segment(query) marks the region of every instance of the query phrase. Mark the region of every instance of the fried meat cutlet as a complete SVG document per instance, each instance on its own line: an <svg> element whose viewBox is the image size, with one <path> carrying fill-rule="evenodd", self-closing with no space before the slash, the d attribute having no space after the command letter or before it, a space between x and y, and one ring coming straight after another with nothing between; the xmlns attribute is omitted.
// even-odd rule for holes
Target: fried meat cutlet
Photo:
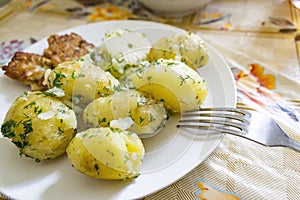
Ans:
<svg viewBox="0 0 300 200"><path fill-rule="evenodd" d="M26 85L29 85L33 91L38 90L42 90L46 89L46 85L43 85L45 71L54 67L54 66L51 60L43 56L37 54L24 52L16 52L11 60L7 65L2 67L2 70L6 72L3 73L12 79L17 80L22 83Z"/></svg>
<svg viewBox="0 0 300 200"><path fill-rule="evenodd" d="M55 68L58 64L67 61L71 61L76 60L85 55L96 47L92 44L87 42L79 35L75 33L71 33L60 36L56 34L52 35L47 39L48 43L48 48L44 49L44 55L39 55L34 53L20 52L16 52L11 60L7 65L2 67L2 70L6 72L4 74L11 78L31 87L31 91L42 90L47 89L47 86L43 84L44 80L44 75L47 69L51 69Z"/></svg>
<svg viewBox="0 0 300 200"><path fill-rule="evenodd" d="M55 67L56 65L65 61L71 61L76 60L82 56L87 54L87 53L95 48L96 47L92 44L87 42L79 35L75 33L71 33L71 34L60 35L60 36L56 34L50 36L47 40L49 45L48 48L44 49L44 56L50 59L54 63Z"/></svg>

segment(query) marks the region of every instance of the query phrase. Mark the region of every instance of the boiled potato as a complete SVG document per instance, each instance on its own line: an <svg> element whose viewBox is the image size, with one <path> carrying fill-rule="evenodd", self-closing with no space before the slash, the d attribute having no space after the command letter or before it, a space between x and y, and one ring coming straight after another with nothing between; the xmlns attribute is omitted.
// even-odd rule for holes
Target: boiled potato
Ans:
<svg viewBox="0 0 300 200"><path fill-rule="evenodd" d="M100 67L93 65L88 59L87 61L84 57L80 60L76 61L70 61L59 64L58 66L47 75L47 84L49 88L59 88L63 90L65 95L62 98L63 101L69 105L82 107L86 104L90 102L94 99L99 97L108 95L114 92L114 88L119 85L119 81L113 77L110 73L103 71Z"/></svg>
<svg viewBox="0 0 300 200"><path fill-rule="evenodd" d="M125 73L126 70L136 66L140 62L145 59L148 52L151 46L148 40L144 34L132 30L124 29L122 30L118 30L108 33L106 33L105 38L99 47L96 53L101 55L102 59L101 59L99 64L104 71L109 71L112 75L118 78Z"/></svg>
<svg viewBox="0 0 300 200"><path fill-rule="evenodd" d="M135 133L107 127L105 128L91 128L77 134L68 146L66 151L69 159L77 170L91 177L110 180L130 180L136 178L139 174L140 167L143 161L145 151L142 142Z"/></svg>
<svg viewBox="0 0 300 200"><path fill-rule="evenodd" d="M202 38L198 35L191 33L183 33L185 34L180 34L168 36L162 38L153 44L151 49L147 57L150 61L154 61L161 58L179 60L186 63L189 66L194 69L198 68L205 65L208 61L208 50Z"/></svg>
<svg viewBox="0 0 300 200"><path fill-rule="evenodd" d="M19 148L20 153L37 160L53 159L64 153L67 146L75 134L75 131L77 124L75 113L59 100L53 97L47 96L49 93L39 92L32 93L27 93L17 98L13 103L7 113L1 128L2 135L11 139L14 144Z"/></svg>
<svg viewBox="0 0 300 200"><path fill-rule="evenodd" d="M134 121L133 125L127 130L136 132L141 138L145 134L154 134L158 132L165 124L166 118L167 118L166 111L162 103L158 103L153 100L148 98L138 91L134 90L126 90L122 91L116 92L109 96L96 99L92 102L84 109L83 114L83 121L87 127L104 127L109 126L111 121L124 118L129 117Z"/></svg>
<svg viewBox="0 0 300 200"><path fill-rule="evenodd" d="M151 95L155 99L164 103L165 107L174 112L179 112L185 110L190 110L199 108L202 103L207 95L207 85L205 81L197 72L186 65L185 63L178 61L164 59L160 59L154 62L153 62L151 66L147 68L143 71L139 73L135 73L132 78L132 82L137 89L141 91Z"/></svg>

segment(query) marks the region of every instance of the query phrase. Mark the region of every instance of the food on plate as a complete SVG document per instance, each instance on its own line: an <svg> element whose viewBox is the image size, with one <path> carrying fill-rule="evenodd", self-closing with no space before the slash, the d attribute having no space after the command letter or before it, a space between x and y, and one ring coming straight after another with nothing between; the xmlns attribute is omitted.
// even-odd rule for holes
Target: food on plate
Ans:
<svg viewBox="0 0 300 200"><path fill-rule="evenodd" d="M65 150L69 143L75 135L75 131L77 124L77 120L74 112L59 100L54 97L50 97L48 93L36 91L38 92L34 92L26 93L16 99L8 111L1 127L2 136L12 139L10 140L18 147L20 154L36 159L38 161L42 160L53 159L65 153Z"/></svg>
<svg viewBox="0 0 300 200"><path fill-rule="evenodd" d="M3 73L12 79L17 80L22 83L30 86L32 91L41 90L43 90L47 88L47 86L43 84L44 78L44 74L47 69L52 69L54 66L51 60L43 56L37 54L24 52L16 52L11 60L7 65L2 67L2 70L6 72Z"/></svg>
<svg viewBox="0 0 300 200"><path fill-rule="evenodd" d="M206 97L208 90L207 85L205 81L196 71L192 69L182 62L169 59L159 59L151 63L150 67L146 68L142 71L134 74L132 77L132 83L138 90L148 94L156 100L164 103L165 107L174 112L180 112L186 110L198 109Z"/></svg>
<svg viewBox="0 0 300 200"><path fill-rule="evenodd" d="M139 62L145 60L147 54L151 46L148 40L145 35L139 32L131 30L125 29L121 29L123 30L118 30L106 33L105 38L97 49L95 53L101 56L102 59L99 59L98 64L103 69L110 72L114 77L119 78L128 69L137 66Z"/></svg>
<svg viewBox="0 0 300 200"><path fill-rule="evenodd" d="M49 88L59 88L63 90L65 94L61 98L65 103L72 107L76 106L83 107L94 99L102 96L106 96L114 92L114 88L119 85L119 81L113 77L110 73L104 71L99 67L94 65L87 60L82 58L76 61L69 61L61 63L54 69L52 70L46 75L47 77L46 81Z"/></svg>
<svg viewBox="0 0 300 200"><path fill-rule="evenodd" d="M47 40L48 42L48 46L45 50L44 48L44 53L43 55L48 58L53 62L55 66L59 64L60 63L67 61L72 61L76 60L85 55L96 48L95 47L92 43L90 43L85 40L79 35L73 32L69 34L59 35L55 34L50 36Z"/></svg>
<svg viewBox="0 0 300 200"><path fill-rule="evenodd" d="M43 55L33 53L21 52L16 52L13 58L7 65L1 68L5 71L5 75L26 85L30 86L32 91L44 90L48 89L44 83L44 74L47 69L52 69L60 63L67 61L72 61L76 60L94 50L94 45L85 41L81 36L75 33L71 33L60 36L56 34L52 35L47 39L48 43L48 47L44 51Z"/></svg>
<svg viewBox="0 0 300 200"><path fill-rule="evenodd" d="M138 176L145 152L141 138L151 137L160 132L166 123L168 112L178 112L199 108L207 95L208 89L205 81L195 69L206 64L208 57L206 46L201 38L191 33L171 36L160 39L151 46L144 34L136 31L124 29L108 32L100 45L96 47L74 33L59 36L54 34L48 38L48 46L42 55L30 53L17 52L12 60L8 65L3 67L6 75L23 83L38 91L28 92L16 99L10 108L1 127L2 135L10 139L19 148L20 154L33 158L38 161L56 158L66 152L69 159L74 167L82 173L95 178L111 180L132 180Z"/></svg>
<svg viewBox="0 0 300 200"><path fill-rule="evenodd" d="M173 35L164 37L154 43L147 57L150 61L154 61L161 58L179 60L186 63L187 65L196 70L200 67L205 65L208 61L208 50L205 43L202 38L198 35L191 33L185 33L181 34Z"/></svg>
<svg viewBox="0 0 300 200"><path fill-rule="evenodd" d="M147 97L139 91L135 90L124 90L122 91L116 92L106 97L102 97L98 98L93 101L84 109L82 118L84 123L87 127L105 127L109 126L111 121L114 120L123 119L128 117L132 119L133 125L129 128L127 130L137 133L141 137L151 135L153 135L162 129L164 126L167 118L166 111L162 103L153 100Z"/></svg>
<svg viewBox="0 0 300 200"><path fill-rule="evenodd" d="M140 167L142 163L145 152L143 144L139 137L135 133L109 127L103 127L99 128L91 128L77 134L66 149L67 155L73 166L75 168L82 173L94 178L112 180L131 180L137 177L139 174Z"/></svg>

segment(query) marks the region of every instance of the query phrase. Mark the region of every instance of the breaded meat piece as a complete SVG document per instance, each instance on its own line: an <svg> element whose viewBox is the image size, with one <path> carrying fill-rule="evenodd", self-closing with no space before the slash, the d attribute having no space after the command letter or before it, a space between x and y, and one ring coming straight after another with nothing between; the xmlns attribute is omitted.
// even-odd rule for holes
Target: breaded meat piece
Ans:
<svg viewBox="0 0 300 200"><path fill-rule="evenodd" d="M60 35L60 36L56 34L50 36L47 40L49 45L48 48L44 49L44 56L48 58L53 62L55 66L58 66L56 65L65 61L72 61L76 60L82 56L87 54L87 53L95 48L96 47L92 44L87 42L79 35L75 33L69 33L71 34Z"/></svg>
<svg viewBox="0 0 300 200"><path fill-rule="evenodd" d="M16 52L11 60L7 65L2 67L2 70L6 72L4 74L11 78L12 79L17 80L22 83L30 86L32 91L41 90L47 89L47 85L43 85L45 71L48 69L52 69L54 66L51 60L43 56L37 54L24 52Z"/></svg>
<svg viewBox="0 0 300 200"><path fill-rule="evenodd" d="M44 75L47 69L52 69L60 63L67 61L74 61L91 51L96 47L93 44L86 42L82 37L75 33L69 33L71 34L60 35L51 35L48 39L48 48L44 49L44 55L40 55L32 53L20 52L16 52L14 56L11 60L7 65L2 67L2 70L5 71L5 75L26 85L30 86L32 91L41 90L47 89L47 86L43 84L44 80Z"/></svg>

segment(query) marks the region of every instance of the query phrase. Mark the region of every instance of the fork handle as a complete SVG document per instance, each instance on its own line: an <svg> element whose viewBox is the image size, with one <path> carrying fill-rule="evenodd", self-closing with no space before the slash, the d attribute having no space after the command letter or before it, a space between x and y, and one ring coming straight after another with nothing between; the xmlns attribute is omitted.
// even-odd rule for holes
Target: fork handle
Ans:
<svg viewBox="0 0 300 200"><path fill-rule="evenodd" d="M300 152L300 143L290 138L289 139L286 145L291 149L296 150L294 151Z"/></svg>

